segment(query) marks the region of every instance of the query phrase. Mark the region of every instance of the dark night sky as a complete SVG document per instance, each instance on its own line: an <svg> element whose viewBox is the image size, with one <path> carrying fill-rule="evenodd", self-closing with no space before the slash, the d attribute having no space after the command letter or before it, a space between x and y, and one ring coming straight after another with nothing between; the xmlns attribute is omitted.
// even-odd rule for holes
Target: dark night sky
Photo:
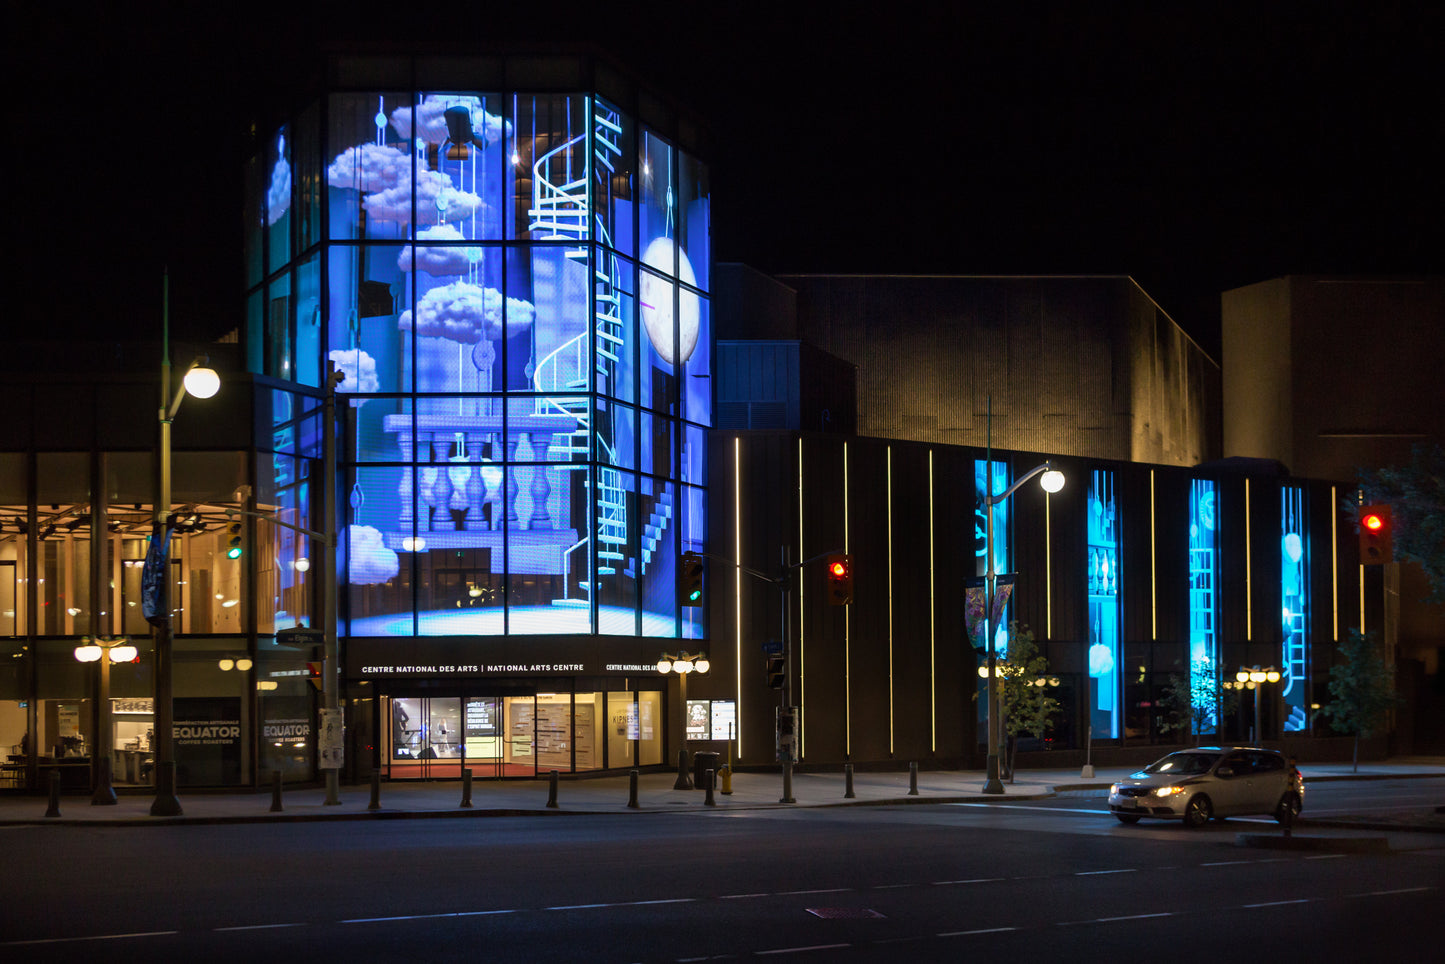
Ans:
<svg viewBox="0 0 1445 964"><path fill-rule="evenodd" d="M6 312L12 332L153 337L159 330L161 265L171 266L173 326L179 335L217 335L240 324L240 157L248 120L318 40L596 41L648 81L690 106L712 131L715 256L772 272L1129 273L1211 352L1217 351L1219 292L1286 273L1445 274L1445 67L1445 14L1433 3L1037 3L713 4L715 13L686 13L688 3L614 4L601 14L574 4L524 3L527 17L495 13L502 5L295 2L287 4L7 4L11 100L18 105L7 166L23 249L8 282L25 314ZM298 9L307 12L297 29L278 26Z"/></svg>

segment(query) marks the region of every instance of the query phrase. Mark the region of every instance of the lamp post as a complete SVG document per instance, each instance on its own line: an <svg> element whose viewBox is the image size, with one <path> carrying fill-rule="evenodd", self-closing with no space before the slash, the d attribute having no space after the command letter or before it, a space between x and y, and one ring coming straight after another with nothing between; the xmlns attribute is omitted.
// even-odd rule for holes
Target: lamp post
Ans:
<svg viewBox="0 0 1445 964"><path fill-rule="evenodd" d="M1252 690L1254 695L1254 726L1250 742L1257 742L1262 739L1261 716L1261 699L1264 683L1277 683L1281 678L1280 672L1273 666L1262 668L1257 665L1253 667L1241 667L1237 673L1232 688Z"/></svg>
<svg viewBox="0 0 1445 964"><path fill-rule="evenodd" d="M109 638L85 636L74 652L75 659L81 663L99 662L99 682L97 697L96 729L93 753L96 764L95 785L91 805L114 805L117 801L112 778L112 760L113 744L109 700L110 684L109 675L111 662L130 662L136 660L137 650L126 637Z"/></svg>
<svg viewBox="0 0 1445 964"><path fill-rule="evenodd" d="M203 357L192 361L172 396L169 350L168 271L163 279L163 311L161 377L160 381L158 494L154 508L154 521L148 563L159 569L159 578L155 585L155 685L154 720L156 740L155 765L156 795L149 812L154 816L177 816L183 812L176 794L176 776L174 751L172 683L172 614L170 597L169 546L171 531L171 423L186 394L208 399L220 389L220 378Z"/></svg>
<svg viewBox="0 0 1445 964"><path fill-rule="evenodd" d="M683 754L687 740L687 679L694 672L706 674L710 668L710 663L705 654L690 654L683 652L677 655L663 654L655 665L660 674L676 673L679 677L680 700L683 718ZM685 758L680 753L679 774L674 789L691 789L692 785L682 767L682 762Z"/></svg>
<svg viewBox="0 0 1445 964"><path fill-rule="evenodd" d="M1065 481L1063 473L1053 468L1048 461L1029 470L997 496L992 494L992 461L990 450L985 473L986 546L985 603L986 608L987 664L979 671L987 680L988 739L986 765L986 780L982 793L1001 794L1005 792L999 773L999 762L1001 727L994 605L997 577L995 567L993 509L1013 495L1026 482L1038 475L1044 492L1052 494L1061 490Z"/></svg>

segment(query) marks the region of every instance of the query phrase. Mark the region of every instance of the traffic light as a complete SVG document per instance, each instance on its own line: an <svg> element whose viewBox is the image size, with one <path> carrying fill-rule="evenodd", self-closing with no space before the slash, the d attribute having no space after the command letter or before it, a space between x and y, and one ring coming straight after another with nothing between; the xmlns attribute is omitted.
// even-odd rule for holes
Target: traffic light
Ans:
<svg viewBox="0 0 1445 964"><path fill-rule="evenodd" d="M850 554L830 554L826 561L827 595L831 605L847 605L853 601L853 566Z"/></svg>
<svg viewBox="0 0 1445 964"><path fill-rule="evenodd" d="M239 521L233 521L227 524L228 540L227 557L231 559L239 559L243 553L242 539L243 535L243 523Z"/></svg>
<svg viewBox="0 0 1445 964"><path fill-rule="evenodd" d="M774 689L780 689L784 686L785 670L785 657L780 654L769 654L766 658L766 675L769 688Z"/></svg>
<svg viewBox="0 0 1445 964"><path fill-rule="evenodd" d="M697 607L703 604L703 557L695 552L684 552L680 560L678 590L679 605Z"/></svg>
<svg viewBox="0 0 1445 964"><path fill-rule="evenodd" d="M1383 564L1393 561L1393 534L1392 513L1390 505L1372 505L1360 508L1358 520L1360 560L1363 565Z"/></svg>

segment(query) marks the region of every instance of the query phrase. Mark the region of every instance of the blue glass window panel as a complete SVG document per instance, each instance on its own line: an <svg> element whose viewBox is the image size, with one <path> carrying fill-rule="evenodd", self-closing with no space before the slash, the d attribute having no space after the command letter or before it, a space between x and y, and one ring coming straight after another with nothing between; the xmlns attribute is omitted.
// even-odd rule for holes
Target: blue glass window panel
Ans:
<svg viewBox="0 0 1445 964"><path fill-rule="evenodd" d="M678 475L675 462L677 423L673 420L644 411L641 416L642 422L642 454L644 471L663 478L674 478Z"/></svg>
<svg viewBox="0 0 1445 964"><path fill-rule="evenodd" d="M1088 549L1086 580L1087 584L1089 647L1087 657L1090 688L1090 719L1095 738L1118 738L1121 718L1120 693L1121 620L1120 587L1122 583L1119 568L1121 531L1115 495L1114 472L1096 470L1091 473L1086 512Z"/></svg>
<svg viewBox="0 0 1445 964"><path fill-rule="evenodd" d="M634 402L637 397L637 372L638 340L636 290L636 263L604 251L599 252L603 277L599 277L594 298L595 309L598 315L595 348L597 355L597 383L599 391L627 402Z"/></svg>
<svg viewBox="0 0 1445 964"><path fill-rule="evenodd" d="M683 424L683 445L680 462L682 481L695 485L705 485L707 481L707 433L702 427L691 424Z"/></svg>
<svg viewBox="0 0 1445 964"><path fill-rule="evenodd" d="M709 290L710 250L710 186L707 166L691 155L679 153L679 227L677 235L694 272L696 286L704 291Z"/></svg>
<svg viewBox="0 0 1445 964"><path fill-rule="evenodd" d="M598 525L596 576L597 591L598 633L635 636L638 632L638 610L637 601L639 577L650 565L653 552L645 532L639 545L637 529L632 520L638 518L638 479L635 473L619 471L601 465L596 469L599 485L596 509ZM619 503L624 508L620 513L614 510Z"/></svg>
<svg viewBox="0 0 1445 964"><path fill-rule="evenodd" d="M415 633L411 580L412 558L419 544L414 503L414 470L409 467L355 468L355 484L346 495L350 520L340 545L340 567L345 583L346 614L350 621L350 634L365 636L409 636Z"/></svg>
<svg viewBox="0 0 1445 964"><path fill-rule="evenodd" d="M264 288L252 292L246 296L245 312L246 336L245 340L246 352L246 371L253 373L264 373L265 325L265 311Z"/></svg>
<svg viewBox="0 0 1445 964"><path fill-rule="evenodd" d="M295 195L293 218L295 229L295 247L298 252L306 250L321 240L321 165L319 118L319 105L312 101L302 112L292 129L294 144L293 148Z"/></svg>
<svg viewBox="0 0 1445 964"><path fill-rule="evenodd" d="M631 117L604 99L598 98L592 104L593 167L592 202L595 215L595 240L624 255L635 255L636 150L634 125Z"/></svg>
<svg viewBox="0 0 1445 964"><path fill-rule="evenodd" d="M291 299L291 275L287 272L268 285L265 324L266 363L265 374L288 380L292 378Z"/></svg>
<svg viewBox="0 0 1445 964"><path fill-rule="evenodd" d="M591 334L593 274L589 247L568 245L540 244L514 250L509 268L507 310L508 388L549 393L591 390L594 365Z"/></svg>
<svg viewBox="0 0 1445 964"><path fill-rule="evenodd" d="M1282 530L1281 534L1282 658L1280 691L1285 710L1282 728L1285 732L1299 732L1308 729L1309 647L1308 623L1310 606L1308 573L1309 551L1304 488L1284 485L1281 492Z"/></svg>
<svg viewBox="0 0 1445 964"><path fill-rule="evenodd" d="M705 552L707 547L707 525L706 490L696 486L685 485L677 487L681 494L680 500L675 500L678 507L677 514L683 551ZM682 637L693 639L707 638L707 626L704 618L705 608L695 607L681 607ZM704 576L705 580L719 569L705 565ZM714 591L715 584L704 587L704 599ZM720 599L712 599L713 604L718 604Z"/></svg>
<svg viewBox="0 0 1445 964"><path fill-rule="evenodd" d="M265 156L266 184L260 214L267 236L267 272L271 273L283 267L291 259L291 214L293 183L289 127L283 125L271 135Z"/></svg>
<svg viewBox="0 0 1445 964"><path fill-rule="evenodd" d="M321 321L322 307L321 302L319 257L314 255L299 265L296 274L297 289L295 307L295 380L305 385L319 388L322 382L321 373L322 338Z"/></svg>
<svg viewBox="0 0 1445 964"><path fill-rule="evenodd" d="M503 99L499 94L478 92L423 92L415 109L399 109L392 114L392 126L426 145L419 150L417 239L494 240L502 238L503 194L513 175L505 145L508 122L503 115Z"/></svg>
<svg viewBox="0 0 1445 964"><path fill-rule="evenodd" d="M507 467L507 500L518 494L507 513L506 570L508 574L508 633L515 634L589 633L595 630L590 597L597 587L585 536L590 523L588 511L589 467L581 466L572 469L516 465ZM548 501L523 498L523 494L532 492L539 472L549 477ZM544 520L537 515L544 505L548 514Z"/></svg>
<svg viewBox="0 0 1445 964"><path fill-rule="evenodd" d="M413 554L417 566L418 634L426 636L498 635L505 633L504 574L500 571L502 535L465 530L431 536L425 550Z"/></svg>
<svg viewBox="0 0 1445 964"><path fill-rule="evenodd" d="M589 441L600 414L592 411L590 396L581 395L539 396L513 396L507 400L506 448L505 457L508 461L566 462L581 463L589 458ZM599 439L597 458L602 459L602 446Z"/></svg>
<svg viewBox="0 0 1445 964"><path fill-rule="evenodd" d="M338 94L330 97L324 157L329 231L333 239L357 240L401 238L411 221L411 194L417 150L414 140L404 136L392 125L390 115L400 109L410 114L411 96L394 91Z"/></svg>
<svg viewBox="0 0 1445 964"><path fill-rule="evenodd" d="M419 245L402 249L397 262L404 269L414 262L417 269L411 274L417 300L397 317L397 328L411 340L417 393L463 393L475 395L497 389L497 371L504 363L504 349L500 347L504 331L504 297L500 289L501 267L500 250L479 245ZM458 407L429 403L422 408L447 413L465 410L476 415L476 406Z"/></svg>
<svg viewBox="0 0 1445 964"><path fill-rule="evenodd" d="M685 332L680 332L685 348L688 337L693 338L691 354L685 358L684 415L689 421L706 426L711 426L713 381L711 362L710 300L698 295L694 300L697 306L696 331L690 336Z"/></svg>
<svg viewBox="0 0 1445 964"><path fill-rule="evenodd" d="M671 144L652 131L643 131L641 143L641 187L639 207L639 242L644 259L659 271L671 277L677 277L675 253L679 250L676 240L678 236L677 209L678 193L675 186L676 153ZM653 246L660 238L672 242L664 247ZM645 255L649 250L653 250L653 258Z"/></svg>
<svg viewBox="0 0 1445 964"><path fill-rule="evenodd" d="M590 238L587 121L584 115L587 98L576 94L540 95L513 93L506 113L513 126L508 133L508 194L511 200L508 236L515 239L585 241Z"/></svg>
<svg viewBox="0 0 1445 964"><path fill-rule="evenodd" d="M338 404L345 403L350 411L344 423L353 426L354 436L346 444L344 450L349 458L359 463L411 461L415 458L416 438L411 399L391 397L338 396Z"/></svg>
<svg viewBox="0 0 1445 964"><path fill-rule="evenodd" d="M638 469L638 454L637 411L630 406L622 405L604 398L599 398L595 409L596 457L599 462L630 470ZM644 433L641 442L644 459L654 449L654 439Z"/></svg>
<svg viewBox="0 0 1445 964"><path fill-rule="evenodd" d="M1189 644L1193 721L1196 733L1207 734L1217 732L1219 719L1218 611L1218 516L1217 488L1212 480L1196 479L1191 482L1189 510Z"/></svg>
<svg viewBox="0 0 1445 964"><path fill-rule="evenodd" d="M332 246L328 253L327 281L328 313L328 354L348 376L340 391L365 393L411 391L409 333L398 331L398 318L403 309L409 309L409 275L398 267L399 246L392 245Z"/></svg>
<svg viewBox="0 0 1445 964"><path fill-rule="evenodd" d="M675 283L654 271L642 267L639 276L638 310L641 359L640 399L644 407L676 416L678 403L678 376L674 362L678 349L678 317L679 289ZM691 317L696 317L696 295L688 291L693 309Z"/></svg>

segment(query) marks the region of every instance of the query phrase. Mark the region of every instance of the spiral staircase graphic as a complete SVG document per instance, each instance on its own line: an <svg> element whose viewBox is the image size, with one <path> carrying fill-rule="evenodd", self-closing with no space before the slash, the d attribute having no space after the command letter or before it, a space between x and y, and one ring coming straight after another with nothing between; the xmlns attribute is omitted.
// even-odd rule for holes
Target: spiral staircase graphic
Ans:
<svg viewBox="0 0 1445 964"><path fill-rule="evenodd" d="M623 132L619 111L604 103L588 98L587 113L591 120L592 152L573 152L587 137L586 131L563 141L535 160L529 226L533 239L559 242L560 256L533 258L533 286L537 304L566 304L567 277L580 271L591 273L591 325L539 358L534 368L533 385L537 395L535 414L546 416L564 415L575 420L575 430L554 436L547 453L557 470L588 472L590 454L596 466L586 485L595 488L595 519L592 531L565 551L567 584L572 585L571 573L588 571L587 548L595 542L597 576L612 575L620 569L633 578L645 571L673 516L672 485L664 481L643 530L637 556L628 556L628 492L618 463L611 412L589 392L615 396L614 384L625 339L620 268L604 218L596 216L589 199L589 183L596 179L595 191L605 197L623 152L619 142ZM590 577L576 582L580 597L555 600L555 605L589 606L596 586ZM600 262L589 267L589 243L593 241ZM584 170L574 170L576 156L583 158Z"/></svg>

